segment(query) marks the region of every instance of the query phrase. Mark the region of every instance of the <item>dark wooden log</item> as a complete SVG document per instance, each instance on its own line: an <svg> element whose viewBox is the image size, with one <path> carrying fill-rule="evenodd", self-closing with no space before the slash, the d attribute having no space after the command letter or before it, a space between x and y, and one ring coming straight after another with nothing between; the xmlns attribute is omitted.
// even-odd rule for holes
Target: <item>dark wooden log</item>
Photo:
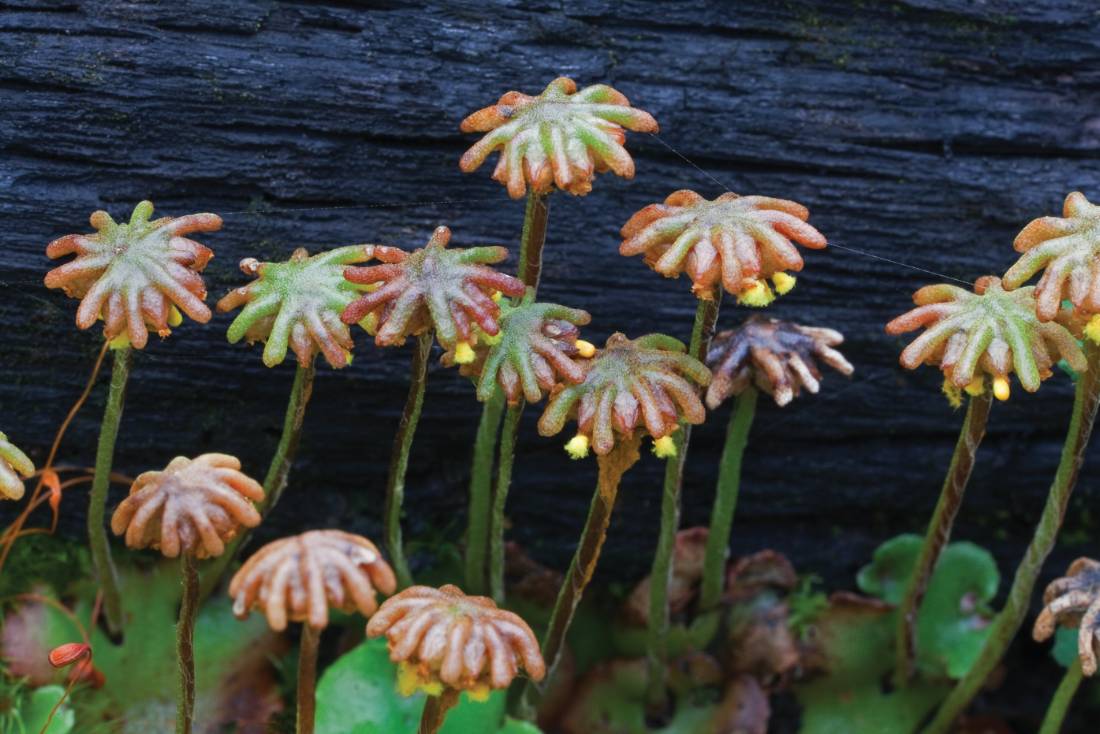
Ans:
<svg viewBox="0 0 1100 734"><path fill-rule="evenodd" d="M1055 213L1071 189L1100 197L1100 18L1092 3L1054 0L941 0L778 2L299 2L9 0L0 4L0 326L0 427L39 461L92 363L100 337L74 329L75 303L42 286L47 241L85 228L89 212L104 207L119 217L146 196L164 213L220 212L226 227L204 239L217 253L207 275L213 298L242 281L235 264L243 257L283 258L299 245L315 250L364 240L419 247L438 223L453 227L455 244L517 243L523 209L482 171L463 176L456 160L472 139L457 133L458 120L512 88L535 92L557 75L611 83L660 120L660 136L630 135L638 172L633 182L604 175L587 198L555 195L543 276L543 297L592 311L591 339L660 330L687 338L694 306L686 280L670 281L617 254L617 230L632 212L678 188L778 195L804 202L834 247L810 254L798 288L773 307L784 318L841 329L857 373L850 382L830 373L819 396L804 396L782 411L761 401L735 528L734 553L773 546L835 587L848 587L877 544L899 531L920 532L931 511L962 415L946 406L934 370L905 374L896 363L902 343L881 330L921 283L1001 272L1013 261L1012 237L1033 216ZM275 444L293 367L263 368L258 348L232 347L223 340L228 316L204 326L189 323L136 356L116 465L130 474L165 464L173 455L215 450L236 453L259 476ZM259 538L333 524L377 536L390 438L403 401L408 349L380 350L361 334L354 365L338 373L322 367L289 490ZM996 405L955 535L990 546L1007 574L1023 551L1057 460L1071 398L1070 381L1059 374L1032 397L1016 387L1010 403ZM479 410L470 385L453 371L435 368L409 474L407 536L422 548L460 539L472 440ZM563 567L572 551L595 477L594 462L569 463L560 438L540 439L527 410L510 509L513 533L540 560ZM658 522L661 465L649 456L625 481L600 573L628 583L646 572ZM686 523L706 522L727 406L695 433L684 493ZM1097 449L1092 450L1050 576L1075 555L1096 552ZM100 389L75 424L61 452L64 462L91 464L104 390ZM65 502L64 532L79 533L83 502ZM746 312L727 306L719 325L735 324Z"/></svg>

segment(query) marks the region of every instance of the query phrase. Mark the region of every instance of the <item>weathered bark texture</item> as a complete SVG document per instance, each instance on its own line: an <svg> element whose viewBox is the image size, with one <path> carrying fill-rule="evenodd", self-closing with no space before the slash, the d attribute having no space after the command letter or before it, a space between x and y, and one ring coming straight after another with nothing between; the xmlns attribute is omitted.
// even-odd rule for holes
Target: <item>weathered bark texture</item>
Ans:
<svg viewBox="0 0 1100 734"><path fill-rule="evenodd" d="M688 338L695 303L686 280L670 281L617 254L617 230L635 210L679 188L778 195L804 202L834 247L810 254L798 287L773 307L784 318L841 329L857 372L851 382L829 373L820 396L804 396L782 411L762 400L746 459L733 553L774 547L833 586L848 586L877 543L900 531L920 532L930 515L962 415L946 406L934 370L905 373L896 364L902 341L884 335L882 324L908 307L911 290L936 278L892 260L968 281L1012 263L1011 237L1033 216L1055 213L1069 190L1100 196L1100 16L1086 0L970 0L677 2L300 2L15 0L0 3L0 327L0 428L39 460L94 360L100 336L75 331L73 302L42 286L47 241L84 228L90 211L103 207L120 217L145 196L163 213L219 212L225 229L202 239L217 252L206 277L213 298L241 282L240 258L283 259L298 245L314 250L362 241L421 246L438 223L452 227L456 246L491 242L517 246L523 211L484 170L463 176L456 161L473 138L458 134L458 121L510 88L536 92L557 74L613 84L661 122L660 138L630 134L638 175L632 182L604 175L587 198L554 195L541 296L593 312L589 339L659 330ZM253 475L261 474L276 444L294 366L264 369L258 349L226 344L227 316L202 327L190 322L137 355L114 466L132 475L180 455L222 450L239 456ZM379 538L387 461L406 386L410 348L379 350L361 333L353 366L338 373L322 366L286 496L256 539L332 524ZM953 536L990 546L1006 571L1016 565L1041 507L1068 419L1072 386L1059 375L1032 397L1019 389L996 410ZM435 366L408 475L406 537L423 545L459 538L478 406L465 379ZM510 504L512 532L538 559L564 568L585 515L596 462L569 462L559 439L538 438L531 409L525 413ZM645 572L658 531L662 465L647 456L625 480L599 573L629 582ZM684 486L684 523L706 524L728 405L694 433ZM1094 546L1100 451L1093 448L1048 575ZM92 464L105 383L76 422L60 454L66 463ZM1040 717L1043 703L1002 695L998 709ZM79 535L83 501L66 501L63 531ZM1045 650L1020 644L1031 665L1045 665ZM718 326L729 327L746 313L728 304Z"/></svg>

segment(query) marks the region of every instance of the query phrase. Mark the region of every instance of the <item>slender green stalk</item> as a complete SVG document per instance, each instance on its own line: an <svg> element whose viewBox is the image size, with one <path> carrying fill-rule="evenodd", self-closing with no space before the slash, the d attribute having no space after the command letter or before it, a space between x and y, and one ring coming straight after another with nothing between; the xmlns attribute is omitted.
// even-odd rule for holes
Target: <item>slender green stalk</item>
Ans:
<svg viewBox="0 0 1100 734"><path fill-rule="evenodd" d="M649 611L647 634L647 704L654 709L662 709L667 702L666 681L666 666L670 617L668 591L672 575L675 538L680 518L680 495L683 463L678 459L685 452L677 440L677 456L668 459L662 493L661 520L657 546L651 569ZM685 439L691 427L685 426L681 429Z"/></svg>
<svg viewBox="0 0 1100 734"><path fill-rule="evenodd" d="M300 641L298 667L297 690L296 734L313 734L315 726L315 692L317 661L321 630L315 629L308 622L303 625Z"/></svg>
<svg viewBox="0 0 1100 734"><path fill-rule="evenodd" d="M493 465L496 432L501 420L503 397L497 388L493 398L483 406L475 447L470 488L465 574L468 590L473 593L485 588L485 578L488 573L488 586L493 597L499 602L503 600L503 515L511 480L515 439L522 404L509 408L507 421L501 437L500 463L495 489L490 479ZM517 274L527 287L537 290L540 279L549 212L549 197L532 191L528 194L518 256ZM493 509L493 518L489 519L490 503ZM487 524L490 528L488 540L485 536ZM489 560L486 568L486 553Z"/></svg>
<svg viewBox="0 0 1100 734"><path fill-rule="evenodd" d="M276 505L286 488L290 471L300 438L306 410L311 396L315 373L315 367L311 364L297 367L286 412L281 436L263 483L265 495L259 506L262 515L267 516Z"/></svg>
<svg viewBox="0 0 1100 734"><path fill-rule="evenodd" d="M703 575L700 596L699 608L705 612L713 611L720 602L723 589L726 563L733 520L739 495L743 456L755 414L758 391L750 386L737 397L730 419L720 460L715 499L712 510L705 550Z"/></svg>
<svg viewBox="0 0 1100 734"><path fill-rule="evenodd" d="M476 435L469 491L468 522L465 556L465 580L467 593L483 595L488 587L486 576L486 559L488 551L489 519L492 500L492 475L494 455L504 408L504 394L498 387L490 399L484 404Z"/></svg>
<svg viewBox="0 0 1100 734"><path fill-rule="evenodd" d="M262 516L267 517L275 506L286 487L291 466L299 443L307 407L311 397L316 368L311 364L307 366L298 365L286 409L281 436L263 482L265 495L258 508ZM239 552L250 536L250 530L244 528L228 543L224 553L209 563L202 579L200 598L205 600L212 593Z"/></svg>
<svg viewBox="0 0 1100 734"><path fill-rule="evenodd" d="M1067 669L1050 703L1038 734L1058 734L1061 730L1064 719L1074 696L1082 680L1082 671L1079 659L1075 658L1072 663Z"/></svg>
<svg viewBox="0 0 1100 734"><path fill-rule="evenodd" d="M939 557L948 541L972 471L979 446L983 438L993 396L987 391L971 398L944 483L912 574L907 583L898 612L895 643L896 654L895 685L900 688L907 685L913 673L916 654L916 622L922 600Z"/></svg>
<svg viewBox="0 0 1100 734"><path fill-rule="evenodd" d="M490 520L490 553L489 557L490 569L489 575L491 596L499 605L504 599L504 539L505 507L513 469L516 440L524 405L522 401L508 408L501 433L500 446L500 458Z"/></svg>
<svg viewBox="0 0 1100 734"><path fill-rule="evenodd" d="M406 403L397 429L387 480L387 492L384 512L385 538L388 551L401 589L412 585L412 578L404 552L401 525L401 517L404 495L405 480L413 441L423 405L429 357L433 341L432 333L428 332L417 337L410 369L410 387Z"/></svg>
<svg viewBox="0 0 1100 734"><path fill-rule="evenodd" d="M128 346L115 349L109 390L98 441L94 477L91 489L87 523L91 553L97 581L103 598L103 609L108 628L114 634L121 632L123 624L121 598L117 574L113 564L105 524L105 513L115 446L124 404L126 387L132 362L132 349Z"/></svg>
<svg viewBox="0 0 1100 734"><path fill-rule="evenodd" d="M650 576L650 593L647 637L648 703L655 708L663 708L666 702L666 677L670 620L668 592L672 577L675 540L680 518L680 497L692 426L683 423L673 438L677 453L667 460L662 496L661 524ZM697 305L688 354L704 362L714 330L720 305L721 290L714 299L700 299Z"/></svg>
<svg viewBox="0 0 1100 734"><path fill-rule="evenodd" d="M580 540L557 596L542 644L542 653L548 671L540 687L543 691L551 684L564 649L566 638L577 608L595 571L605 539L622 476L639 458L640 435L621 439L606 456L598 457L599 473L597 484ZM540 689L528 678L519 706L519 715L529 720L534 720Z"/></svg>
<svg viewBox="0 0 1100 734"><path fill-rule="evenodd" d="M1018 568L1004 607L991 625L989 634L975 663L949 694L932 722L925 730L926 734L945 734L978 692L990 673L1000 661L1027 614L1033 589L1044 562L1054 545L1085 455L1100 399L1100 347L1086 339L1087 370L1078 376L1074 403L1066 439L1059 464L1034 536Z"/></svg>
<svg viewBox="0 0 1100 734"><path fill-rule="evenodd" d="M521 237L517 277L527 286L537 290L540 280L542 265L542 256L547 230L549 211L549 195L539 195L532 190L528 194Z"/></svg>
<svg viewBox="0 0 1100 734"><path fill-rule="evenodd" d="M190 734L192 727L195 697L195 677L193 636L199 598L199 578L195 559L193 555L186 553L181 556L182 596L177 627L178 688L176 734Z"/></svg>
<svg viewBox="0 0 1100 734"><path fill-rule="evenodd" d="M440 696L429 696L426 701L418 728L418 734L436 734L441 729L448 711L458 702L459 696L457 691L447 688Z"/></svg>

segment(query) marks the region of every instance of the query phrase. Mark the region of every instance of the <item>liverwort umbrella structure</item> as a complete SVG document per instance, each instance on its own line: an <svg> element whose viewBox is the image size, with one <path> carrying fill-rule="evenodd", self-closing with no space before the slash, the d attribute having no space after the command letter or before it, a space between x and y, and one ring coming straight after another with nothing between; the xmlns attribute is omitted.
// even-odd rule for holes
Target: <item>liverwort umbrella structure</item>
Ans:
<svg viewBox="0 0 1100 734"><path fill-rule="evenodd" d="M412 580L402 545L400 518L409 455L423 401L428 359L433 337L461 364L476 360L473 345L480 335L495 336L500 332L500 305L494 297L497 293L518 297L525 293L523 282L489 267L506 259L507 251L502 247L447 248L452 234L447 227L437 227L425 247L409 252L388 247L375 249L373 256L383 264L346 268L345 277L351 283L372 287L346 307L341 317L346 324L361 322L374 336L378 346L400 345L411 335L419 338L412 363L410 390L397 434L387 484L385 519L387 548L401 586L408 586Z"/></svg>
<svg viewBox="0 0 1100 734"><path fill-rule="evenodd" d="M133 350L146 347L150 327L163 337L183 321L181 312L201 324L210 320L212 314L204 302L207 292L201 273L214 254L209 248L189 238L189 234L218 231L223 223L218 214L206 213L151 219L154 204L144 200L135 207L128 222L117 222L105 211L95 211L89 219L94 234L70 234L52 241L45 250L51 259L73 256L69 261L47 272L45 286L62 290L80 301L75 320L79 329L87 329L102 318L104 336L114 351L111 381L98 441L94 479L90 493L87 521L93 564L103 595L103 608L109 628L118 633L122 624L121 596L104 525L108 486Z"/></svg>
<svg viewBox="0 0 1100 734"><path fill-rule="evenodd" d="M199 583L196 560L218 557L226 551L226 543L244 527L255 527L262 518L253 503L261 501L264 495L262 485L241 472L240 461L231 455L209 453L191 459L176 456L164 470L147 471L136 478L127 497L114 512L110 525L116 535L124 535L128 548L154 548L168 558L180 558L183 592L177 628L177 652L179 668L179 690L176 733L187 734L191 731L195 701L194 628L198 607Z"/></svg>

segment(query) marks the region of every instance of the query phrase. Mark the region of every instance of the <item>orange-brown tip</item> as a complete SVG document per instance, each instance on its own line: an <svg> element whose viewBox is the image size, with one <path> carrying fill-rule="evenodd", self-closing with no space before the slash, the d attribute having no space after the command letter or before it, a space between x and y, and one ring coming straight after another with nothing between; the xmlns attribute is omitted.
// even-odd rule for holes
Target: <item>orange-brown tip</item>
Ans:
<svg viewBox="0 0 1100 734"><path fill-rule="evenodd" d="M91 647L86 643L69 642L58 646L51 650L48 655L49 663L55 668L61 668L66 667L74 662L91 656Z"/></svg>

